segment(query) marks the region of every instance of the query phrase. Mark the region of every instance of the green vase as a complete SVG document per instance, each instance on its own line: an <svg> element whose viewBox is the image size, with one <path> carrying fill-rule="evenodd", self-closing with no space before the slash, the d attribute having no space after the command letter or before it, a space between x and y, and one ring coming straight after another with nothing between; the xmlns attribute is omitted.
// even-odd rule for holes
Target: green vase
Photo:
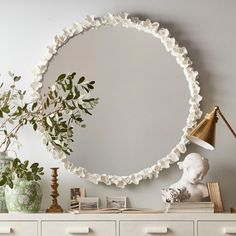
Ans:
<svg viewBox="0 0 236 236"><path fill-rule="evenodd" d="M8 156L6 152L0 152L0 176L2 173L5 169L5 168L9 166L10 162L12 159ZM7 208L5 200L5 186L0 186L0 213L2 213L7 212Z"/></svg>
<svg viewBox="0 0 236 236"><path fill-rule="evenodd" d="M12 190L9 186L5 186L5 195L7 208L9 213L15 213L19 212L24 213L35 213L39 211L40 209L41 204L42 200L42 191L39 183L35 181L30 181L22 179L17 179L13 181L14 186Z"/></svg>

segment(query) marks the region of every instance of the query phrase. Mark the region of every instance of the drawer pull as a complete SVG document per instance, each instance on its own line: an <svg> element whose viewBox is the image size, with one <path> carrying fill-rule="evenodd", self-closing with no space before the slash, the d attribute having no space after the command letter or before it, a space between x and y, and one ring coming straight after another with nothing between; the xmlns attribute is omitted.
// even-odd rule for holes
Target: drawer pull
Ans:
<svg viewBox="0 0 236 236"><path fill-rule="evenodd" d="M12 230L11 227L0 227L0 234L10 234Z"/></svg>
<svg viewBox="0 0 236 236"><path fill-rule="evenodd" d="M224 234L236 234L236 227L225 227L224 230Z"/></svg>
<svg viewBox="0 0 236 236"><path fill-rule="evenodd" d="M146 228L146 229L145 233L150 234L167 234L168 230L168 228L164 226L162 227L152 227L148 228L150 227Z"/></svg>
<svg viewBox="0 0 236 236"><path fill-rule="evenodd" d="M72 227L74 228L70 227L72 228L67 228L66 233L73 234L88 234L90 230L90 228L86 226L84 227Z"/></svg>

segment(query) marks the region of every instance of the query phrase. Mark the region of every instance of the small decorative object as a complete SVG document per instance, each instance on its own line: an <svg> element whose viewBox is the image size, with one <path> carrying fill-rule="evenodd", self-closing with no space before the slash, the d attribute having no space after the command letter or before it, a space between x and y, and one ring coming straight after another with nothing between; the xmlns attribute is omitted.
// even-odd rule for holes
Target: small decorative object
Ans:
<svg viewBox="0 0 236 236"><path fill-rule="evenodd" d="M208 182L207 185L209 193L210 199L214 204L214 208L216 213L223 212L224 212L224 209L221 196L219 184L218 182Z"/></svg>
<svg viewBox="0 0 236 236"><path fill-rule="evenodd" d="M29 161L22 162L17 158L10 161L10 165L4 170L1 176L0 185L1 186L5 185L5 197L7 208L9 212L32 212L30 213L38 212L40 208L42 199L42 191L38 182L41 178L40 176L44 174L43 171L43 167L39 167L39 163L34 163L29 167Z"/></svg>
<svg viewBox="0 0 236 236"><path fill-rule="evenodd" d="M123 196L119 196L121 197L107 197L106 200L106 204L107 208L112 208L121 209L121 208L123 209L127 207L126 205L127 199L126 201L127 197Z"/></svg>
<svg viewBox="0 0 236 236"><path fill-rule="evenodd" d="M231 213L236 213L236 207L231 207L230 210Z"/></svg>
<svg viewBox="0 0 236 236"><path fill-rule="evenodd" d="M80 206L80 199L81 197L85 197L85 188L72 188L70 189L70 193L71 199L70 197L71 203L70 201L70 206L72 210L79 210Z"/></svg>
<svg viewBox="0 0 236 236"><path fill-rule="evenodd" d="M162 201L163 200L165 202L171 203L184 201L190 198L190 195L185 186L183 189L178 189L176 190L172 188L164 189L161 190Z"/></svg>
<svg viewBox="0 0 236 236"><path fill-rule="evenodd" d="M80 200L80 210L97 210L98 208L98 198L96 197L81 197Z"/></svg>
<svg viewBox="0 0 236 236"><path fill-rule="evenodd" d="M169 202L180 201L192 201L199 202L203 200L208 197L208 190L206 185L201 182L204 177L208 172L209 168L208 160L197 153L191 153L185 157L184 161L178 163L180 169L183 169L183 174L180 180L170 186L168 190L162 190L162 198L164 202L171 201Z"/></svg>
<svg viewBox="0 0 236 236"><path fill-rule="evenodd" d="M190 140L194 143L201 146L206 149L213 150L214 150L215 146L215 131L216 123L218 120L217 113L219 113L219 114L227 126L234 136L236 139L236 134L222 113L219 107L215 106L213 111L211 113L207 113L204 119L192 130L188 136L189 141Z"/></svg>
<svg viewBox="0 0 236 236"><path fill-rule="evenodd" d="M60 205L59 205L57 201L57 196L58 198L59 194L57 190L58 186L57 179L57 175L58 177L57 171L59 168L55 167L57 168L51 168L52 172L51 177L52 175L51 184L51 191L52 203L50 207L45 211L48 213L58 213L63 212L63 210Z"/></svg>
<svg viewBox="0 0 236 236"><path fill-rule="evenodd" d="M4 171L5 171L6 167L9 167L10 163L11 160L13 160L9 157L8 156L6 152L0 152L0 174L1 176ZM7 212L7 208L5 200L5 188L4 186L0 186L0 213L2 213Z"/></svg>

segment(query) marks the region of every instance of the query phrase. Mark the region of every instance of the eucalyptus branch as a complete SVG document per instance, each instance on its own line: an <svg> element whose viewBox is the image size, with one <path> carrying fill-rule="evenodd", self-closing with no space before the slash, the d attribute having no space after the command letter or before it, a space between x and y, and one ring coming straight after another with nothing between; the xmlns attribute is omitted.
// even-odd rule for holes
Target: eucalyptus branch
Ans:
<svg viewBox="0 0 236 236"><path fill-rule="evenodd" d="M85 128L83 116L87 115L91 115L91 110L95 107L98 102L98 98L90 98L90 91L94 89L95 81L86 81L84 77L76 78L76 72L67 75L65 74L60 74L55 83L46 93L42 95L42 100L34 102L25 102L24 97L27 92L17 89L15 83L21 79L21 77L10 74L13 79L13 83L8 91L0 94L0 118L5 119L0 126L4 135L3 140L0 145L1 150L5 144L4 151L8 150L12 140L10 139L17 139L17 133L22 126L28 124L32 125L33 129L37 130L40 125L40 131L44 133L47 138L46 145L50 145L57 149L58 148L66 154L70 154L72 150L69 143L73 142L73 124L75 124ZM15 125L9 132L7 124L15 123L17 120L19 124ZM17 102L21 102L21 104L17 106Z"/></svg>
<svg viewBox="0 0 236 236"><path fill-rule="evenodd" d="M9 117L0 125L0 129L4 128L6 125L11 119L11 117Z"/></svg>
<svg viewBox="0 0 236 236"><path fill-rule="evenodd" d="M6 143L6 146L4 150L3 149L3 153L4 151L5 153L10 145L10 138L14 136L13 135L17 133L19 129L23 126L23 123L20 123L12 129L9 133L5 135L4 141L0 144L0 150L5 143Z"/></svg>

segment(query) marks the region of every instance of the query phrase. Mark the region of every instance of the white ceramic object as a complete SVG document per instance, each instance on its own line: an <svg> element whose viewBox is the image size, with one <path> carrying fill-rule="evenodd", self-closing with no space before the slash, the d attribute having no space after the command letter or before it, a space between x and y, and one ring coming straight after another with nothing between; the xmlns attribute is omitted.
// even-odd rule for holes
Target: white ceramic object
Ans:
<svg viewBox="0 0 236 236"><path fill-rule="evenodd" d="M205 184L201 182L207 173L209 169L209 167L208 160L197 153L191 153L185 157L184 161L178 163L179 167L179 168L183 170L183 174L179 181L173 184L169 187L166 194L162 192L163 198L164 201L168 201L168 196L170 202L178 201L192 201L199 202L203 200L204 198L208 197L208 190L206 184ZM168 190L172 191L181 192L181 190L187 191L189 193L189 197L181 196L180 197L176 196L169 196L167 193L169 192ZM166 199L163 197L166 196Z"/></svg>
<svg viewBox="0 0 236 236"><path fill-rule="evenodd" d="M140 180L157 178L161 170L169 168L171 164L176 162L179 160L181 153L186 153L186 145L189 141L187 138L188 131L195 125L197 120L201 117L202 113L199 106L202 98L199 94L200 89L198 81L197 82L198 72L192 68L192 62L188 56L186 48L179 46L175 39L171 37L168 29L160 27L159 23L155 22L153 23L148 19L144 21L140 20L136 17L131 17L126 13L122 13L117 15L107 14L102 17L95 18L94 16L89 16L81 23L75 23L70 27L66 28L59 34L55 36L52 44L47 47L47 51L40 63L36 66L34 71L35 77L31 85L33 91L32 96L32 100L40 103L41 99L40 91L43 81L43 77L46 72L50 62L57 53L60 47L66 44L72 37L85 33L90 30L99 28L103 26L114 26L118 25L129 28L133 28L151 34L156 38L159 39L169 53L176 58L177 62L182 69L189 86L190 96L189 102L190 106L185 127L183 129L183 133L178 144L164 157L151 166L139 171L139 172L124 176L91 173L86 169L79 166L75 166L72 162L68 160L65 154L59 149L53 146L48 146L48 151L50 151L55 159L60 159L67 170L93 183L97 184L101 182L107 185L115 184L118 187L123 188L129 184L139 184ZM45 142L47 142L48 136L46 132L43 129L39 131L42 133Z"/></svg>

